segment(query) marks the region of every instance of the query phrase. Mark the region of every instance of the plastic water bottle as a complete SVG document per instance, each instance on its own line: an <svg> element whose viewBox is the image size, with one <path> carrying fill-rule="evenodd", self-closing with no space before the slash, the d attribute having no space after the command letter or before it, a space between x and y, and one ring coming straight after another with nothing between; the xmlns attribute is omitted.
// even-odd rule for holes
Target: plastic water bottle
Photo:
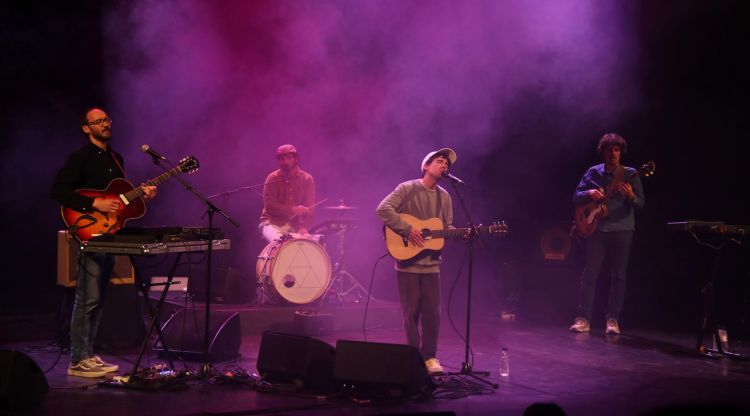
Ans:
<svg viewBox="0 0 750 416"><path fill-rule="evenodd" d="M501 377L505 377L509 376L509 370L510 372L509 363L509 359L508 352L507 348L503 347L501 351L500 362L500 368L499 373Z"/></svg>

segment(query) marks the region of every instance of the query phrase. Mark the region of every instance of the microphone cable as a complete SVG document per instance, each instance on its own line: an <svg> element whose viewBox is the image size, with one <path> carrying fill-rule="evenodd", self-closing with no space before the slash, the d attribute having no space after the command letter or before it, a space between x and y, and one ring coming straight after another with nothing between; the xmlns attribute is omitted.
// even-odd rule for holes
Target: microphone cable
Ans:
<svg viewBox="0 0 750 416"><path fill-rule="evenodd" d="M375 273L378 263L384 258L390 254L387 251L377 259L373 267L370 283L368 288L367 299L364 312L362 324L362 329L365 343L367 340L367 336L366 323L367 315L369 307L370 300L372 297L371 293L375 275Z"/></svg>

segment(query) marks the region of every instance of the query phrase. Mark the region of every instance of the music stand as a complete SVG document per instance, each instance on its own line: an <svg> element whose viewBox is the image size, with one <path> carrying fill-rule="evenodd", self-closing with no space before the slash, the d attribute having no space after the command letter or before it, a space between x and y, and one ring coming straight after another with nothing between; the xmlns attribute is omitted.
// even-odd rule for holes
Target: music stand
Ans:
<svg viewBox="0 0 750 416"><path fill-rule="evenodd" d="M174 178L199 199L206 207L206 213L208 216L208 234L207 249L205 293L206 294L205 309L205 326L203 352L204 361L201 367L201 376L206 377L210 376L212 366L210 362L209 353L209 331L211 300L212 261L213 245L213 215L217 212L233 225L239 228L239 224L226 213L215 205L206 197L185 181L179 175L175 175ZM167 170L160 162L160 159L152 154L152 161L161 168Z"/></svg>
<svg viewBox="0 0 750 416"><path fill-rule="evenodd" d="M478 235L477 228L471 219L469 212L462 195L457 185L455 180L451 180L453 187L469 225L470 230L467 241L469 254L467 283L466 320L465 353L465 359L459 372L449 372L444 374L449 375L466 375L474 378L496 389L500 386L479 376L480 375L489 376L490 372L485 370L474 370L469 360L470 354L471 304L473 275L474 243Z"/></svg>

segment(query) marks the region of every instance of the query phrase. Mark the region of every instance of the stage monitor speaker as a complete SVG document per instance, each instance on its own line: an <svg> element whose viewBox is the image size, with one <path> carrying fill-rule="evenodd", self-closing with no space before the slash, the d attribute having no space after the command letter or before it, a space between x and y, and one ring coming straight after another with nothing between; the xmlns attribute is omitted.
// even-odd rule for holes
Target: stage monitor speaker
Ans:
<svg viewBox="0 0 750 416"><path fill-rule="evenodd" d="M300 386L304 389L319 392L331 392L336 391L341 387L333 381L333 372L335 360L335 348L325 342L305 336L295 335L269 331L264 331L262 338L257 363L257 368L261 376L265 380L272 383L289 383Z"/></svg>
<svg viewBox="0 0 750 416"><path fill-rule="evenodd" d="M42 371L32 359L23 353L11 350L0 350L0 414L7 410L19 410L29 408L39 404L49 389L48 383Z"/></svg>
<svg viewBox="0 0 750 416"><path fill-rule="evenodd" d="M165 338L169 352L180 357L186 361L205 361L204 353L205 310L189 309L184 308L179 310L166 321L162 327L162 333ZM209 335L208 360L216 362L231 360L239 356L239 351L241 343L241 330L239 313L227 311L211 311L209 325ZM165 350L158 337L153 349L161 355L165 355Z"/></svg>
<svg viewBox="0 0 750 416"><path fill-rule="evenodd" d="M334 373L334 379L342 382L351 387L353 391L366 396L374 395L383 397L400 398L406 398L430 394L434 390L435 385L428 373L422 356L416 348L406 345L340 340L336 344L336 357Z"/></svg>

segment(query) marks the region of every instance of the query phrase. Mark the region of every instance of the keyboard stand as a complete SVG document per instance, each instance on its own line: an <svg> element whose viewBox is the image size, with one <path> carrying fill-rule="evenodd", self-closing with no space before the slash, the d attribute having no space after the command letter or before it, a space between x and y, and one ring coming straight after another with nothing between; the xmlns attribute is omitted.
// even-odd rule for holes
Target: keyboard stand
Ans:
<svg viewBox="0 0 750 416"><path fill-rule="evenodd" d="M133 267L136 283L140 289L151 318L151 323L140 348L139 353L129 377L117 377L112 382L108 380L100 383L101 385L150 390L171 386L177 381L176 377L171 377L170 382L165 382L166 377L156 380L153 386L149 385L153 381L143 378L143 374L139 375L138 370L151 334L155 330L168 361L170 371L174 374L174 366L169 349L159 323L159 317L170 286L174 283L174 276L183 252L202 252L208 249L208 242L203 240L163 243L154 243L90 242L81 245L81 252L96 252L129 256ZM144 280L137 265L136 256L143 255L168 254L173 252L177 255L165 282L157 284L164 287L155 308L150 303L149 292L151 283ZM211 249L216 250L229 250L231 246L229 239L211 240Z"/></svg>

